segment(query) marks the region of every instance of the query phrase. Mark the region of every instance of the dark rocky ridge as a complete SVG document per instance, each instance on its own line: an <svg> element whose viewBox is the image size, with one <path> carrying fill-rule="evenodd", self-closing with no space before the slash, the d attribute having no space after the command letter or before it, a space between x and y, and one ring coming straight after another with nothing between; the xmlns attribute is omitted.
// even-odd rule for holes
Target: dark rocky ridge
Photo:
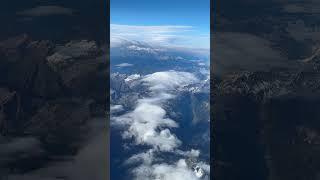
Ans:
<svg viewBox="0 0 320 180"><path fill-rule="evenodd" d="M1 109L0 114L0 179L11 173L26 173L44 166L49 162L54 162L62 158L75 155L86 141L90 121L96 117L106 118L107 100L106 93L109 87L108 80L109 71L107 58L105 54L105 48L94 41L82 40L71 41L64 44L57 44L49 40L34 40L26 33L0 42L0 105Z"/></svg>
<svg viewBox="0 0 320 180"><path fill-rule="evenodd" d="M301 0L302 1L274 0L270 1L266 0L257 1L251 0L225 0L212 3L211 23L212 51L211 88L212 135L211 139L212 161L212 173L215 180L316 180L320 178L319 137L320 124L319 120L320 86L319 57L319 1Z"/></svg>
<svg viewBox="0 0 320 180"><path fill-rule="evenodd" d="M299 69L286 71L246 72L236 73L223 76L218 76L212 79L211 88L213 103L211 106L212 114L213 170L213 175L216 180L248 179L252 180L256 179L263 180L314 180L319 179L320 166L320 125L319 120L320 114L319 110L320 106L320 73L316 65L320 60L318 52L306 61L302 61Z"/></svg>

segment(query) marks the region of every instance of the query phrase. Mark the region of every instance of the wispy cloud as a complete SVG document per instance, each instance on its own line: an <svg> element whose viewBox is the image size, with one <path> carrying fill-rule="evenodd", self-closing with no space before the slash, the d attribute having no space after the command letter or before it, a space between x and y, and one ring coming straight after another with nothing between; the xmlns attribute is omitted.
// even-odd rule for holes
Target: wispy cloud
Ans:
<svg viewBox="0 0 320 180"><path fill-rule="evenodd" d="M120 68L123 67L129 67L133 66L133 64L127 63L123 63L119 64L115 65L115 66Z"/></svg>
<svg viewBox="0 0 320 180"><path fill-rule="evenodd" d="M110 28L111 30L111 44L117 43L119 39L124 39L142 41L152 44L164 46L176 46L198 48L209 48L209 35L200 33L194 26L174 25L149 26L126 25L111 24Z"/></svg>

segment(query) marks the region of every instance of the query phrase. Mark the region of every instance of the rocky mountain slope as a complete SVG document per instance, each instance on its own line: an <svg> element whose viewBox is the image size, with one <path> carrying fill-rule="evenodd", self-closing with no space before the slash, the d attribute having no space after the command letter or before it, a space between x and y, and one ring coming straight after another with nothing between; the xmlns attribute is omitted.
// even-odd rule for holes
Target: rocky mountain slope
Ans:
<svg viewBox="0 0 320 180"><path fill-rule="evenodd" d="M240 72L223 76L215 76L211 81L211 95L212 103L211 107L212 117L212 134L213 167L215 179L235 179L240 180L244 179L277 180L311 180L319 179L320 148L320 126L319 119L320 115L319 111L320 105L320 73L317 65L320 60L320 56L319 52L315 52L307 61L301 61L300 69L290 70L276 70L253 72Z"/></svg>
<svg viewBox="0 0 320 180"><path fill-rule="evenodd" d="M26 173L44 166L50 162L55 162L76 154L86 141L88 137L88 127L93 118L100 117L104 118L108 102L106 95L109 85L107 81L109 72L107 57L105 56L104 47L94 41L82 40L71 41L64 44L57 44L51 41L35 40L28 36L23 34L0 42L0 110L0 180L7 174L16 173Z"/></svg>

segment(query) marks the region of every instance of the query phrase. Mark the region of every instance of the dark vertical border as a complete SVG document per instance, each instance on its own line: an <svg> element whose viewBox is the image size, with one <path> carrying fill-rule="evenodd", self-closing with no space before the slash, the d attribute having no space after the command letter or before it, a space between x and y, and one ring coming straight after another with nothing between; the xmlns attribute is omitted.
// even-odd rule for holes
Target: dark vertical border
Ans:
<svg viewBox="0 0 320 180"><path fill-rule="evenodd" d="M214 82L213 71L213 36L215 20L215 9L216 7L215 2L217 1L213 0L210 0L210 179L214 179L214 152L214 144L213 144L215 137L214 139L213 117L212 115L213 111L212 106L214 102L213 101L213 91L212 86Z"/></svg>
<svg viewBox="0 0 320 180"><path fill-rule="evenodd" d="M106 92L107 96L107 103L106 108L107 114L106 112L107 124L107 160L107 171L106 169L107 175L107 180L111 179L110 178L110 0L103 0L106 4L105 6L106 8L104 12L105 12L106 20L106 43L107 44L106 55L108 63L108 83Z"/></svg>

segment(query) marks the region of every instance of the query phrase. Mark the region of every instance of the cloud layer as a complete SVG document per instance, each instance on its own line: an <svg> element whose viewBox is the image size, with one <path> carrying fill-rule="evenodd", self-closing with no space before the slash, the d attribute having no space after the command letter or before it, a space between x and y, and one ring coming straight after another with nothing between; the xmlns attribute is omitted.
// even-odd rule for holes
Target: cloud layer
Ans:
<svg viewBox="0 0 320 180"><path fill-rule="evenodd" d="M149 145L156 149L163 151L171 151L175 148L179 146L181 142L172 134L168 128L173 128L178 126L174 121L168 118L165 118L166 113L164 109L157 105L153 104L149 102L142 102L144 103L139 103L135 110L129 113L122 116L117 119L118 123L124 123L129 126L127 130L123 133L123 138L133 138L137 144L145 145ZM162 128L162 129L157 131L158 128Z"/></svg>
<svg viewBox="0 0 320 180"><path fill-rule="evenodd" d="M146 77L141 80L148 86L149 86L150 90L155 91L164 91L173 90L180 87L186 86L193 83L195 83L199 80L192 74L187 72L167 71L165 72L158 72L145 76Z"/></svg>
<svg viewBox="0 0 320 180"><path fill-rule="evenodd" d="M146 86L149 91L146 96L138 100L137 99L136 107L131 111L119 116L112 117L112 125L122 128L122 137L125 139L132 139L135 145L140 146L148 146L149 150L132 155L125 163L126 164L135 165L131 172L135 180L139 180L143 179L147 180L151 180L155 179L160 180L183 180L188 180L205 179L201 176L197 175L191 167L187 165L186 158L197 158L201 151L192 149L189 151L183 151L179 149L182 143L172 131L173 128L178 128L179 125L174 120L169 118L164 107L167 101L176 97L178 91L179 93L183 87L196 83L198 80L192 73L173 71L166 71L162 72L158 72L144 76L135 76L134 81L139 81L142 85ZM168 159L164 160L168 162L159 161L159 155L165 152L173 154L182 157L179 161L173 162ZM200 162L198 162L204 164L206 163Z"/></svg>
<svg viewBox="0 0 320 180"><path fill-rule="evenodd" d="M123 39L130 40L137 40L146 42L150 44L164 46L176 46L198 48L204 48L209 49L209 39L210 39L208 34L202 34L196 31L195 27L189 26L181 26L177 25L173 26L172 25L154 26L141 26L131 25L111 24L110 26L111 42L111 46L113 46Z"/></svg>

